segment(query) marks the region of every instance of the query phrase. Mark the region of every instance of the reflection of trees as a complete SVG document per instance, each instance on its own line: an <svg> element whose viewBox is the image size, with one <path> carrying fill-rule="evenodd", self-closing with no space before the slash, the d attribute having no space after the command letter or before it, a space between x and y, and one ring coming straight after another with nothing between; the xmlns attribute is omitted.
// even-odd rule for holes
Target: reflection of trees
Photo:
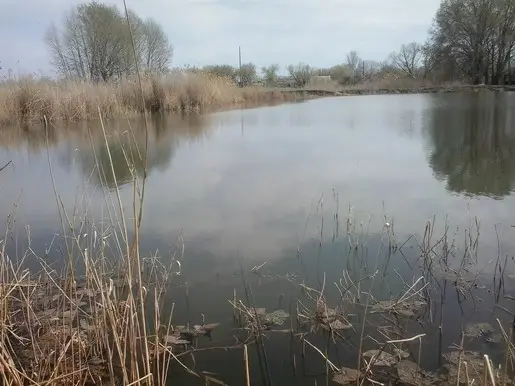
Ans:
<svg viewBox="0 0 515 386"><path fill-rule="evenodd" d="M143 141L136 141L128 135L120 135L109 142L109 148L117 183L122 185L132 181L134 177L143 175L145 158L145 146ZM109 154L106 144L102 142L95 146L96 157L95 161L93 152L81 152L81 166L83 171L89 173L97 161L99 174L94 174L98 178L103 177L99 181L103 181L109 187L115 187L115 179L111 168ZM166 141L149 147L147 163L148 171L160 166L167 168L174 153L176 145L175 141Z"/></svg>
<svg viewBox="0 0 515 386"><path fill-rule="evenodd" d="M89 175L95 169L92 176L96 182L100 182L105 184L109 187L115 187L115 180L120 186L131 181L137 176L142 177L145 166L145 136L137 130L128 130L120 131L117 128L108 135L108 146L101 135L94 139L94 148L85 146L80 149L78 156L80 167L82 171L85 175ZM174 154L177 143L173 137L172 140L149 141L147 164L148 172L157 167L167 168ZM116 176L116 180L113 175L113 169ZM111 159L113 164L111 169Z"/></svg>
<svg viewBox="0 0 515 386"><path fill-rule="evenodd" d="M162 171L167 169L178 145L181 140L189 138L195 138L203 134L200 117L191 117L186 120L170 119L160 116L154 116L150 123L149 141L147 163L147 170L149 174L154 168ZM117 183L122 185L132 181L135 176L142 176L145 168L145 139L144 122L140 121L132 124L130 130L126 127L112 127L108 135L108 143ZM115 187L115 181L111 167L108 148L102 135L96 135L94 141L94 152L91 146L83 146L79 153L79 162L83 173L89 176L93 170L97 169L93 176L97 182L105 183L109 187Z"/></svg>
<svg viewBox="0 0 515 386"><path fill-rule="evenodd" d="M46 132L43 125L21 126L6 128L0 132L0 148L13 150L27 149L30 155L45 156L47 140L52 159L56 155L60 167L70 170L76 162L86 178L92 177L95 182L104 182L110 187L114 187L114 179L110 164L108 150L98 122L84 122L55 127L51 124ZM173 116L153 115L149 121L148 173L154 169L162 171L168 167L176 149L180 142L199 139L205 136L210 118L199 116ZM117 182L121 185L132 181L133 176L141 176L144 170L145 150L145 127L143 119L135 119L128 123L124 120L105 122L107 136Z"/></svg>
<svg viewBox="0 0 515 386"><path fill-rule="evenodd" d="M429 137L431 145L431 151L429 162L437 177L447 181L447 189L457 192L475 195L488 195L500 197L509 194L514 187L515 177L515 128L511 119L512 97L504 93L481 93L468 95L434 96L435 104L429 112L430 116L425 121L427 125L426 133Z"/></svg>

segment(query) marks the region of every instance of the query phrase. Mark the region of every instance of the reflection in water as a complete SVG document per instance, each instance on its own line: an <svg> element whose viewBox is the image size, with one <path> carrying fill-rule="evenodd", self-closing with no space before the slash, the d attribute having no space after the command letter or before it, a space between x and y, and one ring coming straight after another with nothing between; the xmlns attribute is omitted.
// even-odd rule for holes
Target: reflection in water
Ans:
<svg viewBox="0 0 515 386"><path fill-rule="evenodd" d="M0 137L0 144L10 149L17 148L26 148L29 154L40 154L45 151L47 142L50 147L57 147L64 142L69 142L69 146L64 147L58 154L57 158L60 165L69 170L77 164L86 179L92 178L92 182L103 183L110 188L116 187L110 162L111 157L116 180L119 186L129 183L134 177L143 175L146 150L148 153L147 170L150 175L153 170L164 171L170 166L170 162L180 141L189 140L197 140L205 136L205 118L198 116L180 117L164 117L156 114L148 120L149 126L149 142L148 151L145 146L145 122L141 119L128 122L106 122L106 133L110 154L98 123L76 124L65 128L50 126L46 136L44 127L40 126L15 128L3 131Z"/></svg>
<svg viewBox="0 0 515 386"><path fill-rule="evenodd" d="M147 155L145 145L145 136L143 130L125 131L116 130L110 134L107 143L102 138L98 138L92 151L86 148L79 149L79 161L82 172L87 176L98 166L98 173L92 173L97 182L104 182L109 188L115 188L117 183L121 186L133 180L135 176L142 177L145 167L145 157L146 159L149 174L156 167L166 168L169 164L175 150L176 144L175 140L156 140L149 143L150 148ZM152 134L161 132L158 125L151 125ZM138 129L142 123L138 122ZM113 164L111 170L111 159Z"/></svg>
<svg viewBox="0 0 515 386"><path fill-rule="evenodd" d="M364 278L378 274L373 289L379 299L395 296L415 279L420 256L419 245L410 236L424 230L427 219L445 213L460 226L467 226L467 209L481 217L481 241L478 246L479 264L487 274L493 247L513 251L511 220L515 217L513 191L514 137L508 94L446 95L409 95L331 98L269 108L230 111L204 117L174 118L153 117L149 134L147 191L141 231L141 256L148 258L158 250L164 264L171 257L178 232L185 243L182 271L167 295L167 303L174 306L175 323L195 323L204 314L207 320L223 322L216 337L233 341L233 326L224 322L231 313L227 300L233 297L235 287L242 296L240 264L247 268L261 266L260 274L249 275L258 306L272 310L293 306L301 283L320 289L326 281L324 296L336 305L341 295L333 284L340 280L345 269L364 292ZM0 161L13 160L13 167L2 171L3 184L0 199L0 218L6 218L21 189L24 193L15 218L19 227L30 225L31 250L48 252L48 262L62 259L58 236L52 241L53 235L61 232L46 152L47 140L59 198L67 209L74 207L78 190L92 181L96 187L103 180L112 188L114 180L105 141L97 122L50 129L47 136L42 128L15 128L0 132ZM106 130L117 181L124 184L142 173L145 154L145 134L143 121L107 122ZM460 311L452 297L460 297L456 291L442 309L446 325L443 345L449 348L461 331L461 321L468 321L469 316L483 320L492 302L485 301ZM280 337L268 341L272 371L278 384L291 384L292 376L284 368L286 343ZM242 379L226 355L206 357L207 370L222 372L231 385ZM86 216L93 221L104 220L104 201L96 196L102 189L92 189L88 191ZM416 321L410 331L427 333L427 342L436 342L440 329L425 318ZM439 354L424 345L422 366L439 367ZM334 361L355 367L355 351L344 349ZM361 321L358 310L352 322L357 327L351 343L358 346ZM129 212L133 190L125 189L119 194ZM366 342L373 349L377 340L383 340L382 331L368 327L374 339ZM25 248L8 239L7 250L12 256ZM505 236L501 227L499 245L492 224L504 223ZM480 196L471 205L467 195L451 195L448 190ZM429 161L420 144L424 134L430 153ZM402 250L397 253L388 248L390 236ZM506 273L514 272L513 262L507 259ZM430 316L439 323L437 303ZM394 215L395 227L385 226ZM326 366L312 365L313 372ZM437 229L433 242L441 240ZM209 141L198 141L209 133ZM492 201L488 196L503 197Z"/></svg>
<svg viewBox="0 0 515 386"><path fill-rule="evenodd" d="M460 95L434 96L434 106L428 112L428 118L425 122L427 134L431 143L430 164L438 178L447 181L447 188L453 192L500 197L510 194L515 184L515 123L512 118L513 96L506 93L493 93L489 92Z"/></svg>
<svg viewBox="0 0 515 386"><path fill-rule="evenodd" d="M101 184L112 189L114 181L106 143L98 121L57 127L49 126L46 132L44 126L6 128L0 132L0 160L12 160L12 166L2 172L3 184L0 199L0 217L5 219L16 214L17 220L12 230L16 241L7 245L7 252L16 257L29 242L40 254L48 254L50 246L57 247L52 238L63 233L54 190L54 184L64 209L71 216L88 216L90 221L104 221L105 205L100 189L95 189ZM198 116L184 117L170 117L154 116L149 122L148 169L150 177L155 172L162 173L171 168L171 161L180 143L197 142L207 135L207 118ZM125 122L106 122L106 135L118 184L122 185L132 181L133 175L141 176L144 168L145 144L144 120ZM122 198L128 209L132 199L130 192ZM62 260L62 254L57 250L51 253L53 259ZM49 161L53 172L53 180L50 174ZM25 227L30 227L30 234L26 234Z"/></svg>
<svg viewBox="0 0 515 386"><path fill-rule="evenodd" d="M324 194L324 216L333 216L336 205L330 200L335 192L339 193L339 208L343 212L351 207L357 223L370 224L370 229L379 230L384 223L384 213L395 217L395 229L398 235L423 231L426 218L445 215L459 226L471 203L466 196L449 195L449 190L484 196L474 200L472 214L481 217L483 241L497 244L492 224L504 223L509 231L514 212L504 205L515 197L508 194L512 188L513 141L508 94L439 94L429 95L366 96L351 98L330 98L273 107L229 111L202 117L172 118L155 117L150 125L148 155L149 172L142 232L143 238L168 241L182 231L188 244L201 243L212 253L223 257L238 250L246 259L272 257L304 236L306 217L314 216L312 206ZM4 129L0 134L0 161L13 160L13 167L3 171L4 186L0 198L0 217L5 216L22 191L17 224L31 226L31 236L43 240L60 229L55 206L39 204L55 202L46 153L46 137L43 127ZM106 146L98 122L49 129L48 138L51 161L59 195L68 209L73 210L78 194L104 180L111 188L114 182ZM143 121L105 123L117 181L122 184L132 180L132 173L141 176L145 149L145 136ZM103 217L103 199L88 199L88 213L96 219ZM421 132L430 148L430 160L421 147ZM129 206L133 196L128 188L122 197ZM487 195L502 196L504 201L490 200ZM197 141L209 134L209 141Z"/></svg>
<svg viewBox="0 0 515 386"><path fill-rule="evenodd" d="M195 140L201 138L204 134L203 118L196 116L189 117L185 120L172 119L161 116L153 116L149 123L149 139L148 150L145 146L145 126L142 120L132 123L130 127L112 127L108 137L109 152L106 143L102 136L95 137L93 152L87 144L79 149L79 158L80 168L86 177L92 174L96 182L103 182L110 188L114 188L118 182L119 187L132 181L135 176L142 177L145 169L145 157L147 164L147 174L151 174L153 170L164 171L170 166L170 162L180 141L187 139ZM97 164L99 168L98 173L91 174ZM110 162L111 158L116 179L114 178Z"/></svg>

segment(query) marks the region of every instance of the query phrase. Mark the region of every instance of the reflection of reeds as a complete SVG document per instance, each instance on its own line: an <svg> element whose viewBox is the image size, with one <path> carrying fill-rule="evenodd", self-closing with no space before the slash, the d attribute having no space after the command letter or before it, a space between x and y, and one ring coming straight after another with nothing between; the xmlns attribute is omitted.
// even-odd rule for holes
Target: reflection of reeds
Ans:
<svg viewBox="0 0 515 386"><path fill-rule="evenodd" d="M2 367L2 383L12 385L80 384L103 383L131 385L165 385L168 369L172 360L191 373L200 376L186 366L176 354L176 347L193 343L183 337L209 333L217 325L199 325L192 330L174 329L171 322L172 316L162 315L164 296L174 274L180 273L180 258L172 257L168 265L162 264L157 256L144 260L140 254L140 233L147 169L148 137L149 129L145 119L143 155L135 142L136 151L127 152L126 144L122 144L121 151L132 177L133 189L132 209L133 213L132 240L129 236L128 215L122 201L108 134L103 123L104 106L97 101L96 106L102 129L101 136L105 147L107 163L105 169L100 167L99 160L93 150L97 172L102 173L109 168L114 185L114 195L103 189L108 217L108 230L104 221L98 226L90 224L87 213L81 218L76 207L71 214L65 210L55 184L49 150L51 130L46 117L55 118L52 101L47 101L39 93L31 94L27 84L22 84L20 99L13 101L20 119L43 119L45 124L44 136L50 172L64 237L66 266L61 276L41 258L37 258L41 266L41 273L35 276L22 268L24 261L16 263L6 254L4 241L0 255L0 363ZM144 168L143 176L139 177L134 166L139 158ZM116 261L109 262L105 250L115 250ZM9 236L7 226L4 240ZM129 132L135 133L129 123ZM142 87L140 95L145 95Z"/></svg>
<svg viewBox="0 0 515 386"><path fill-rule="evenodd" d="M91 152L91 138L97 147L104 142L102 132L97 124L92 126L83 122L76 123L49 125L45 133L44 125L28 125L14 126L8 129L0 131L0 147L12 150L25 149L34 154L45 150L47 143L52 147L63 141L69 142L71 147ZM209 132L209 118L196 115L186 116L161 116L155 115L149 122L149 140L151 145L172 141L195 141L203 139ZM144 120L140 118L133 118L128 121L112 120L104 122L107 135L110 140L123 136L122 134L130 134L131 140L142 148L145 140ZM133 129L130 133L127 130L127 124L131 125Z"/></svg>
<svg viewBox="0 0 515 386"><path fill-rule="evenodd" d="M297 329L295 335L302 346L302 359L306 356L304 346L310 347L315 356L323 358L327 371L334 373L334 382L346 385L389 384L431 385L436 384L498 385L512 384L513 364L515 360L511 328L509 335L498 320L502 335L487 323L466 322L463 306L466 301L475 303L485 268L479 266L479 220L474 217L462 231L465 243L461 244L449 231L450 227L446 221L442 234L437 235L434 217L427 222L421 238L411 234L404 243L397 243L398 236L393 232L393 221L385 216L377 255L371 262L366 255L353 252L366 249L366 240L371 238L357 228L353 212L349 210L346 239L350 250L342 276L335 284L341 302L333 309L328 308L324 292L325 280L320 284L320 289L310 288L302 281L298 284L302 292L297 298ZM454 288L462 316L461 345L454 344L447 348L442 347L444 303L450 302L448 287ZM425 351L435 349L440 360L445 361L436 372L425 371L421 362L423 338L427 331L413 331L414 323L423 326L427 321L435 328L439 342L424 341ZM398 294L386 299L379 289L379 281L385 286L387 269L395 254L402 255L400 262L407 262L409 280L398 272L399 266L391 268L400 280L402 287ZM498 250L497 257L488 263L494 268L491 286L494 303L491 307L503 310L515 318L508 309L497 304L502 297L507 261L501 258ZM504 339L504 357L499 365L494 365L491 356L465 350L465 335L470 339L482 339L490 345ZM348 352L356 353L358 366L353 369L343 367L338 356L328 354L333 350L337 352L343 347ZM318 266L320 241L317 236L313 242L312 263ZM408 244L411 248L418 247L417 253L408 260L402 251ZM357 317L361 318L361 328L353 329L349 320ZM304 257L299 246L297 256L304 272ZM307 355L303 366L311 361ZM384 257L380 259L384 267L378 265L379 256ZM337 209L339 204L333 191ZM333 243L337 238L333 232ZM506 295L504 299L514 299Z"/></svg>
<svg viewBox="0 0 515 386"><path fill-rule="evenodd" d="M2 323L0 329L2 342L0 355L3 366L4 384L78 384L118 379L124 384L162 384L163 377L162 373L174 356L174 349L160 332L163 324L169 331L171 324L171 318L161 316L164 290L175 273L176 258L169 267L152 261L145 271L152 273L144 279L141 274L142 267L138 267L138 274L131 268L134 249L130 251L131 255L125 254L124 250L129 250L130 241L120 227L126 221L117 217L115 207L108 210L110 222L107 229L93 225L87 228L88 219L59 210L63 224L67 257L67 267L62 276L40 258L41 272L38 276L23 270L6 255L5 246L1 254L0 274L2 279L1 296ZM120 261L110 262L106 255L110 248L120 252ZM144 322L153 314L154 326L144 328ZM59 194L56 190L56 199L60 208ZM157 373L150 365L157 366ZM83 270L80 278L77 270Z"/></svg>

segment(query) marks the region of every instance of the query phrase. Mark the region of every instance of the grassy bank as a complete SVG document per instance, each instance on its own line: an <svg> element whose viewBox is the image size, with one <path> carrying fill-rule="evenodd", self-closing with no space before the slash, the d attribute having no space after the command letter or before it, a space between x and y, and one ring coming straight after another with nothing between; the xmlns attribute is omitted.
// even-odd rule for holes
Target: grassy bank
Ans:
<svg viewBox="0 0 515 386"><path fill-rule="evenodd" d="M133 116L142 114L142 103L139 83L137 79L125 79L118 82L92 84L88 82L72 81L55 82L27 77L16 80L7 81L0 86L0 125L10 125L22 122L31 123L42 122L44 115L50 122L65 121L84 121L98 119L98 107L105 119ZM164 77L147 76L142 78L142 87L146 110L156 112L195 112L255 104L277 102L299 98L308 97L309 91L282 92L281 90L258 87L239 88L231 80L199 72L177 72Z"/></svg>

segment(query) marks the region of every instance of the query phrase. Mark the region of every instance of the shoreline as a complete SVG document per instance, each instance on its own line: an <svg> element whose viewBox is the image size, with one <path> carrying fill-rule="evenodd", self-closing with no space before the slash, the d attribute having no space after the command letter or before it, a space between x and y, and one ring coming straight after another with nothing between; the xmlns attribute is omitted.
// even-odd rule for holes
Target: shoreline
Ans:
<svg viewBox="0 0 515 386"><path fill-rule="evenodd" d="M237 102L231 105L221 106L207 106L204 110L199 112L199 114L207 114L218 113L231 110L270 106L275 106L288 103L333 97L369 96L376 95L397 95L420 94L455 93L463 92L466 93L474 93L483 91L496 92L511 92L515 91L515 86L468 85L461 85L459 86L441 86L413 88L361 88L336 90L318 89L315 88L311 89L280 88L276 89L259 89L258 93L264 96L262 103L251 101L252 102L243 101ZM181 112L173 112L175 115Z"/></svg>
<svg viewBox="0 0 515 386"><path fill-rule="evenodd" d="M515 91L515 86L465 85L446 85L426 87L377 87L364 85L346 88L331 89L317 88L273 88L255 87L239 88L221 79L196 77L183 83L167 84L166 80L146 79L143 86L145 109L142 108L139 87L133 81L122 85L108 84L95 85L84 83L71 83L55 85L34 81L14 83L0 91L0 127L5 128L18 125L29 126L44 123L45 117L50 124L60 123L98 121L100 112L105 120L131 118L143 115L145 111L150 114L156 113L170 115L208 114L230 110L266 106L329 97L439 93L474 92L488 91L493 92L508 92Z"/></svg>
<svg viewBox="0 0 515 386"><path fill-rule="evenodd" d="M370 95L387 95L410 94L444 93L471 92L489 91L494 92L511 92L515 91L515 86L469 85L462 85L458 86L446 86L418 87L398 88L394 87L388 88L353 88L330 91L332 90L316 89L294 90L283 89L282 92L287 93L299 93L303 91L309 95L314 97L347 96Z"/></svg>

